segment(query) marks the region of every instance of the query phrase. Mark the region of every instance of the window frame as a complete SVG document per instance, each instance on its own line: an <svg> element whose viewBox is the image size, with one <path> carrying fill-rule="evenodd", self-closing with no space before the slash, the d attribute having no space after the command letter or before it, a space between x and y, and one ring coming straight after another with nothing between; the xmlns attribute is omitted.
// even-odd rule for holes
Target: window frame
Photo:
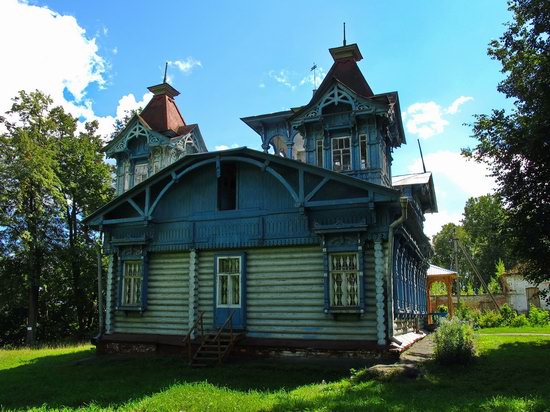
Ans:
<svg viewBox="0 0 550 412"><path fill-rule="evenodd" d="M344 310L357 309L360 305L360 291L359 284L360 278L359 274L360 270L359 265L360 257L356 250L353 252L343 252L329 253L329 270L328 274L329 278L329 302L331 310ZM339 305L335 304L335 292L333 277L338 274L343 275L342 282L342 299L347 301L349 296L347 275L352 274L355 278L356 285L355 297L356 305L351 305L343 304ZM338 256L352 256L356 259L355 266L355 270L343 269L337 269L332 266L334 261L333 258Z"/></svg>
<svg viewBox="0 0 550 412"><path fill-rule="evenodd" d="M133 186L135 186L144 181L149 177L149 165L147 161L143 162L136 162L134 165L133 178L134 176L134 182ZM136 178L137 178L138 175L137 170L145 165L145 174L141 174L138 176L144 176L144 178L138 182Z"/></svg>
<svg viewBox="0 0 550 412"><path fill-rule="evenodd" d="M243 281L244 271L244 265L245 263L243 254L222 254L215 256L215 266L214 270L215 284L215 304L217 308L238 309L244 308L243 302L245 293ZM227 276L228 280L227 286L228 294L228 298L232 296L231 292L232 288L234 273L219 273L220 263L221 259L239 259L239 265L238 279L239 289L239 304L229 303L224 304L220 303L220 276Z"/></svg>
<svg viewBox="0 0 550 412"><path fill-rule="evenodd" d="M146 310L147 306L148 286L148 255L146 251L138 255L132 251L125 253L121 253L117 251L118 263L118 274L117 291L116 310L122 310L127 312L136 311L142 312ZM128 304L124 302L123 295L125 292L125 284L124 280L126 263L140 263L141 267L140 302L135 304Z"/></svg>
<svg viewBox="0 0 550 412"><path fill-rule="evenodd" d="M360 134L359 137L359 152L360 168L361 170L365 170L369 168L369 155L368 138L367 134ZM364 145L364 154L363 151L363 143Z"/></svg>
<svg viewBox="0 0 550 412"><path fill-rule="evenodd" d="M316 162L318 167L324 167L324 148L323 139L318 139L316 142Z"/></svg>
<svg viewBox="0 0 550 412"><path fill-rule="evenodd" d="M336 315L341 314L354 314L363 315L365 312L365 278L364 274L365 268L365 251L362 243L359 238L357 243L347 244L337 246L333 246L324 241L323 253L324 275L324 313ZM358 289L358 304L355 306L332 306L331 301L332 292L331 280L330 259L331 255L337 255L339 254L356 254L358 260L357 277L358 281L357 285Z"/></svg>
<svg viewBox="0 0 550 412"><path fill-rule="evenodd" d="M348 136L343 136L335 137L331 138L331 167L333 171L340 172L345 172L353 170L352 159L352 147L351 136L347 135ZM338 151L341 163L341 169L335 169L335 155L336 151ZM349 156L349 168L344 168L344 152L348 150ZM335 143L341 141L346 141L346 139L348 143L348 147L340 148L335 148Z"/></svg>

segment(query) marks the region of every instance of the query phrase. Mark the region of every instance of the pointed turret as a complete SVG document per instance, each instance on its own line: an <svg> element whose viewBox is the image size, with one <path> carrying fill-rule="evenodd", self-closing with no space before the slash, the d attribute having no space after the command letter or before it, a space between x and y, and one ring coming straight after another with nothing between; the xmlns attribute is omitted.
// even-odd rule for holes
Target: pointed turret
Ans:
<svg viewBox="0 0 550 412"><path fill-rule="evenodd" d="M140 116L145 120L152 130L156 131L170 137L180 134L180 131L187 126L175 102L174 98L180 94L177 90L164 81L163 83L149 87L148 90L152 92L154 96L141 113Z"/></svg>

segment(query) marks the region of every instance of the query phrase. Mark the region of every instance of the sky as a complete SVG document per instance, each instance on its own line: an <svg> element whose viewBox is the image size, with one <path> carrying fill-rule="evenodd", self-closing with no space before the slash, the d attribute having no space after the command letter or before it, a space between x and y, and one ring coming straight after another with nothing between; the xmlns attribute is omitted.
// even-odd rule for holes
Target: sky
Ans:
<svg viewBox="0 0 550 412"><path fill-rule="evenodd" d="M342 23L346 22L348 44L357 43L364 58L358 64L375 94L398 90L407 143L394 151L393 175L422 172L417 140L421 142L426 168L433 173L440 213L426 216L425 231L431 237L447 222L459 223L467 198L493 192L494 183L485 166L468 161L460 155L461 148L475 145L470 126L475 115L513 106L495 89L502 76L499 63L487 57L487 44L504 33L504 23L512 19L504 0L464 1L302 1L168 1L0 0L0 49L4 52L0 69L0 113L4 113L19 90L42 90L82 121L99 120L101 134L109 136L116 118L123 117L125 111L145 106L151 96L146 87L162 82L165 62L169 62L168 80L181 94L176 101L187 123L198 123L209 150L243 146L260 149L260 137L239 118L283 110L305 104L310 100L314 86L310 68L317 63L319 80L329 69L333 61L327 49L342 45Z"/></svg>

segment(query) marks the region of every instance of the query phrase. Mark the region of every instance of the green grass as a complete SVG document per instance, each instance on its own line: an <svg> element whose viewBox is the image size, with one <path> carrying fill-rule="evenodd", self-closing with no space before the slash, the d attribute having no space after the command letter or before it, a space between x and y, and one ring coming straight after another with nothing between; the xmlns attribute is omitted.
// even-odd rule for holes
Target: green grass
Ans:
<svg viewBox="0 0 550 412"><path fill-rule="evenodd" d="M547 370L550 363L550 338L535 336L479 336L477 340L478 358L473 364L445 368L432 363L426 366L426 375L416 380L400 378L385 382L371 381L353 384L346 377L350 373L340 368L274 362L230 364L218 368L189 369L181 358L165 356L96 356L91 346L85 346L32 350L0 350L0 409L41 410L82 408L89 411L108 409L146 411L257 411L317 410L322 411L342 410L407 411L460 411L464 410L537 411L550 410L550 385L547 379Z"/></svg>
<svg viewBox="0 0 550 412"><path fill-rule="evenodd" d="M486 328L477 330L476 333L483 334L488 334L511 333L515 333L546 334L550 334L550 324L549 326L531 327L532 326L520 327L506 327Z"/></svg>

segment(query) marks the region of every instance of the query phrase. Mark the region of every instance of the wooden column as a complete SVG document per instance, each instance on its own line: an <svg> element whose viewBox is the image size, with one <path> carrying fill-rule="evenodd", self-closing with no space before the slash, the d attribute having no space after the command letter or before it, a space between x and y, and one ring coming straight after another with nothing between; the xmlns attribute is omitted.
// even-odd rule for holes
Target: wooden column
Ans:
<svg viewBox="0 0 550 412"><path fill-rule="evenodd" d="M454 310L453 311L452 291L452 279L447 279L445 282L447 290L447 298L449 314L449 317L452 318Z"/></svg>

